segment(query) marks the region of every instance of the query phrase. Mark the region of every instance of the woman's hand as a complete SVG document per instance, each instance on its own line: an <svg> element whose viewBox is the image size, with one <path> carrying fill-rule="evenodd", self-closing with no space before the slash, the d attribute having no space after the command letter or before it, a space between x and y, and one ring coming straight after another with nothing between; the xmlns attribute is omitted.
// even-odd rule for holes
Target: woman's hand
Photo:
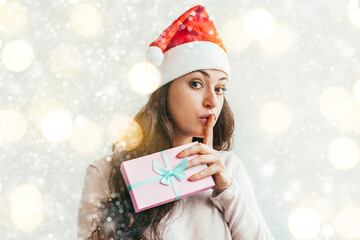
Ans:
<svg viewBox="0 0 360 240"><path fill-rule="evenodd" d="M212 176L215 183L214 189L215 188L221 191L225 190L230 186L232 182L232 178L225 166L222 157L219 152L213 149L213 131L214 119L215 115L213 113L209 118L205 128L204 139L204 143L199 143L181 151L177 156L178 157L182 158L186 156L196 154L200 155L188 161L188 165L187 169L201 164L207 164L208 168L205 169L200 172L189 177L189 181L194 181L205 178L205 177Z"/></svg>

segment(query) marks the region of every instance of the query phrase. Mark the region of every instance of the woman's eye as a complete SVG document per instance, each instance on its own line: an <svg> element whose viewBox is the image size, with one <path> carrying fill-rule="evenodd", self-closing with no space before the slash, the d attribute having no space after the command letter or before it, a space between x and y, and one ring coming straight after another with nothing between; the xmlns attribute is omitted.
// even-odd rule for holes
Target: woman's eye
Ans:
<svg viewBox="0 0 360 240"><path fill-rule="evenodd" d="M223 87L218 87L220 88L216 88L216 91L221 94L224 94L227 90L227 89Z"/></svg>
<svg viewBox="0 0 360 240"><path fill-rule="evenodd" d="M195 88L199 88L201 86L201 82L199 81L191 81L190 83L191 87Z"/></svg>

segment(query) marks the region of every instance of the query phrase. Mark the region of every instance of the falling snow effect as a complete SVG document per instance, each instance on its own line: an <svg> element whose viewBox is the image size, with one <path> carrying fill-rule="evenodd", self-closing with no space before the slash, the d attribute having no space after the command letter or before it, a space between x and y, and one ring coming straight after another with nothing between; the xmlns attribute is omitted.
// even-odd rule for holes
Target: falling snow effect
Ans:
<svg viewBox="0 0 360 240"><path fill-rule="evenodd" d="M48 1L0 0L0 231L2 239L75 239L77 210L86 167L91 162L111 152L112 128L122 116L131 116L147 101L148 95L141 95L129 80L129 73L135 65L145 60L144 55L149 43L182 12L197 4L203 4L211 15L228 51L233 74L226 95L236 119L235 147L233 151L242 159L251 177L259 205L275 239L360 239L359 169L360 97L360 51L360 13L357 0L335 1L248 1L171 1L106 1L87 2L76 0Z"/></svg>

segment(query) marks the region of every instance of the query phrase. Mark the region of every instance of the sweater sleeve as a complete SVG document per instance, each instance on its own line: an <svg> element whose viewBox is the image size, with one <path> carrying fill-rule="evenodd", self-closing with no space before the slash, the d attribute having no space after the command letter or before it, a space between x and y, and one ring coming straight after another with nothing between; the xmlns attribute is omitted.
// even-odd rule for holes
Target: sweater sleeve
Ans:
<svg viewBox="0 0 360 240"><path fill-rule="evenodd" d="M77 240L86 240L90 237L92 233L99 225L102 219L101 213L99 209L101 202L109 195L110 191L109 191L106 183L98 169L94 165L89 165L86 170L83 187L80 200L78 209L77 224Z"/></svg>
<svg viewBox="0 0 360 240"><path fill-rule="evenodd" d="M250 179L244 167L239 159L232 153L229 160L230 162L227 167L232 173L233 181L228 188L221 192L217 191L213 191L211 198L210 198L213 203L223 214L224 218L228 225L233 239L236 240L272 240L274 239L265 221L257 204Z"/></svg>

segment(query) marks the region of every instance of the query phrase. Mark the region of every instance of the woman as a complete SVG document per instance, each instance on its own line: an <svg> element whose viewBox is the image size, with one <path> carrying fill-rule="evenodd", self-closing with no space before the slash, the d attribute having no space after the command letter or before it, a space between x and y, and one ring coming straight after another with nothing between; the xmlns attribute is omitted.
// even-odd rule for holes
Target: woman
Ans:
<svg viewBox="0 0 360 240"><path fill-rule="evenodd" d="M257 205L249 178L241 161L231 152L234 127L233 115L224 96L230 77L230 71L225 49L213 23L210 19L203 6L199 5L188 10L176 20L151 44L146 56L148 61L157 66L162 76L162 85L150 97L148 102L134 118L143 129L144 136L140 145L132 151L117 151L114 144L112 154L90 164L87 169L78 214L78 239L246 239L273 239ZM178 158L194 154L200 154L188 162L188 168L207 163L208 168L190 177L189 181L195 181L211 175L215 183L215 188L137 213L134 213L130 198L120 172L120 162L192 142L195 138L203 141L180 152Z"/></svg>

